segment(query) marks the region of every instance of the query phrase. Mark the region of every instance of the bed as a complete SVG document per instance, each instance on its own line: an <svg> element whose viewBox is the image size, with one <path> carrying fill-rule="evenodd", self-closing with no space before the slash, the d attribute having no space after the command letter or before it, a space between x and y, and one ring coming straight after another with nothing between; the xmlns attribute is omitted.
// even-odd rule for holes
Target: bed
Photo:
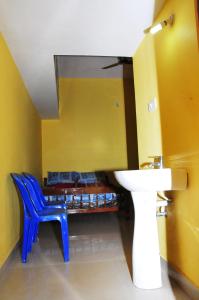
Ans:
<svg viewBox="0 0 199 300"><path fill-rule="evenodd" d="M118 206L120 197L120 193L119 188L113 185L108 178L105 172L48 172L48 175L45 181L43 191L46 203L51 203L64 202L67 204L68 214L81 213L86 213L109 212L114 212L118 211Z"/></svg>

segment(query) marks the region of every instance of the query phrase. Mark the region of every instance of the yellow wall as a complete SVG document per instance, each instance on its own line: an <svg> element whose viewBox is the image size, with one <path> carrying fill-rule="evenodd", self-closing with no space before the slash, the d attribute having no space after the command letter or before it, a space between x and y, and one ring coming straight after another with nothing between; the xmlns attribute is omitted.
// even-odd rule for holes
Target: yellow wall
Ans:
<svg viewBox="0 0 199 300"><path fill-rule="evenodd" d="M0 172L0 226L1 230L0 239L0 266L4 263L6 259L19 239L20 235L20 219L22 212L19 205L19 201L15 187L10 177L10 172L17 172L28 171L38 176L41 176L41 124L40 119L33 105L14 62L10 54L2 35L0 35L0 85L0 141L1 139L0 156L1 165Z"/></svg>
<svg viewBox="0 0 199 300"><path fill-rule="evenodd" d="M64 171L75 170L79 171L106 170L126 168L127 164L125 132L124 103L123 87L122 80L118 79L93 79L95 78L74 79L60 78L59 83L60 109L60 120L46 120L42 121L43 152L43 175L46 176L46 172L55 170Z"/></svg>
<svg viewBox="0 0 199 300"><path fill-rule="evenodd" d="M136 104L137 126L138 144L139 160L139 164L150 160L148 156L155 155L162 155L161 125L160 124L159 101L158 89L157 84L157 77L153 38L148 34L140 46L133 59L134 61L134 78L135 90ZM156 99L157 109L153 112L148 112L148 104L152 99Z"/></svg>
<svg viewBox="0 0 199 300"><path fill-rule="evenodd" d="M136 105L138 105L138 123L146 122L139 109L138 101L144 101L140 95L140 87L143 86L150 90L152 82L146 83L141 77L141 73L145 77L148 70L143 63L139 62L141 55L147 57L153 61L155 54L155 65L157 72L157 80L159 99L160 114L162 133L162 142L163 154L166 159L166 166L183 167L187 168L188 174L188 190L181 192L176 192L171 195L173 198L173 204L169 209L169 215L166 221L166 232L165 239L163 238L165 228L164 221L160 229L163 256L167 254L168 260L172 264L196 285L199 287L199 219L198 215L199 209L199 170L198 166L199 156L199 79L199 57L196 24L194 6L194 0L168 0L161 13L158 18L160 20L167 18L171 13L175 13L175 22L172 28L166 28L161 32L154 36L155 48L155 52L145 48L143 53L141 47L146 47L148 36L146 36L141 46L135 56L135 63L137 59L137 68L135 68L135 77L137 78L136 97ZM144 129L144 134L139 136L147 146L145 134L149 134L152 138L154 133L151 128L149 133ZM146 151L148 156L151 154L151 148L148 144ZM150 100L150 94L148 91L147 96ZM164 248L165 240L167 249Z"/></svg>

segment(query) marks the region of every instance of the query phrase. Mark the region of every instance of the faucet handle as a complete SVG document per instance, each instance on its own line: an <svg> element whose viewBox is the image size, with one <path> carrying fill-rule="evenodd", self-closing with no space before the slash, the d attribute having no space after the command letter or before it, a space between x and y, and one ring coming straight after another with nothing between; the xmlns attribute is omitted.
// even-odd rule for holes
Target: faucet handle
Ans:
<svg viewBox="0 0 199 300"><path fill-rule="evenodd" d="M159 165L155 167L158 168L156 167L161 168L163 168L163 156L161 155L156 155L154 156L149 156L149 158L153 158L154 160L154 164L158 164Z"/></svg>

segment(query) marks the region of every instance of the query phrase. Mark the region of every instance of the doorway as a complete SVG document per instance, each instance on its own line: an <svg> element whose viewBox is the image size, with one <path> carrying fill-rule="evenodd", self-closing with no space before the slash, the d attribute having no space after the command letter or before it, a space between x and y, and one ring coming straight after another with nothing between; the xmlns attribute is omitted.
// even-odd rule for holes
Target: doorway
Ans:
<svg viewBox="0 0 199 300"><path fill-rule="evenodd" d="M95 90L97 95L93 95L93 101L88 99L91 95L83 95L80 101L79 110L84 100L87 107L87 111L83 109L81 114L77 107L70 110L76 110L76 115L72 116L80 121L83 113L87 123L88 118L92 119L93 123L88 126L82 123L81 131L79 135L84 135L84 139L87 140L87 136L94 136L93 126L96 126L96 133L100 138L98 147L103 147L107 149L107 156L104 151L104 158L102 153L105 149L98 148L99 151L96 150L94 143L90 146L90 159L92 159L92 145L94 151L99 158L94 160L98 163L95 168L99 170L130 169L138 169L138 163L137 132L136 123L135 100L133 73L133 63L131 57L72 56L55 56L55 64L57 83L59 98L60 113L63 113L63 102L69 102L74 100L71 98L72 88L79 79L85 80L85 84L90 90L90 94ZM71 80L63 95L63 83L60 88L60 83L62 79ZM104 162L107 161L107 167L101 162L101 166L99 161L100 157ZM101 92L98 102L94 103L94 98L98 97ZM85 166L79 161L79 168L85 168ZM79 150L87 145L78 144ZM89 78L93 82L95 81L94 85L88 83ZM106 116L105 121L99 114ZM101 87L95 83L101 81ZM88 169L94 167L88 164ZM81 140L81 137L76 137L76 139ZM76 89L80 88L77 83ZM76 122L73 127L78 126ZM104 130L104 140L102 137ZM115 140L110 137L115 136ZM92 108L95 104L96 108ZM92 117L95 113L95 118ZM106 121L110 119L109 123ZM110 105L112 102L112 108ZM110 143L108 140L110 138Z"/></svg>

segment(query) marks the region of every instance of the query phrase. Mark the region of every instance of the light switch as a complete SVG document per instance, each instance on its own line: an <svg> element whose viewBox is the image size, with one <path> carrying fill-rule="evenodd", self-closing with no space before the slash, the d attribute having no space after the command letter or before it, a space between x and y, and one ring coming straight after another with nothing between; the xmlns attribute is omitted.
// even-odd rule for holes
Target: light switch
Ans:
<svg viewBox="0 0 199 300"><path fill-rule="evenodd" d="M155 111L157 107L156 98L153 98L148 104L148 111L150 112L154 112Z"/></svg>

